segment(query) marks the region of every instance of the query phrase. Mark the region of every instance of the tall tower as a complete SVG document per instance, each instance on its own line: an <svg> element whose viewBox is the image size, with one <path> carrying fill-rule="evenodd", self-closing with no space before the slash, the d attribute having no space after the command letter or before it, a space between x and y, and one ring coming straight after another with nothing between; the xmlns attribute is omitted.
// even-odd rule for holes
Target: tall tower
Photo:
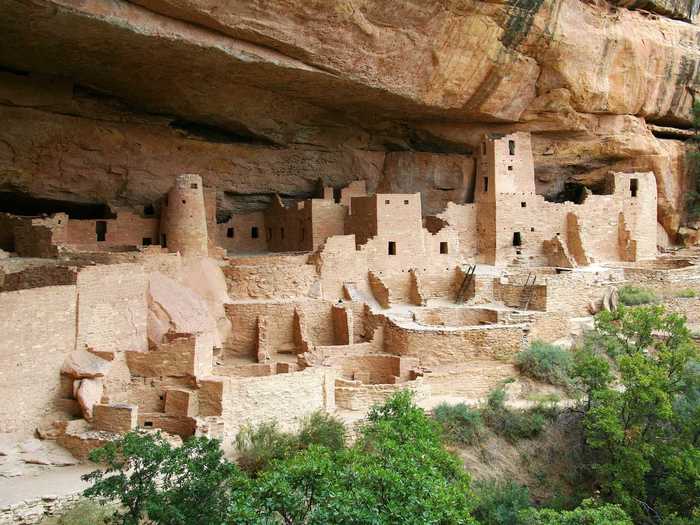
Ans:
<svg viewBox="0 0 700 525"><path fill-rule="evenodd" d="M160 244L172 251L178 251L183 255L208 256L208 246L207 225L202 180L200 176L195 174L184 174L177 177L174 185L169 192L163 206Z"/></svg>

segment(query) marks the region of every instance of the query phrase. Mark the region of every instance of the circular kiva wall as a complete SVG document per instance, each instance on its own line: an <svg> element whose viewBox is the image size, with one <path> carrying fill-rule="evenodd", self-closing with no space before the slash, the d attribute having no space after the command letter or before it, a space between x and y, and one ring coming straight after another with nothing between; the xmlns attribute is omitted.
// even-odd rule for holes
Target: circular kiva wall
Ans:
<svg viewBox="0 0 700 525"><path fill-rule="evenodd" d="M494 324L498 322L498 313L496 310L483 308L421 308L413 311L415 321L420 324L430 326L466 326L490 324Z"/></svg>

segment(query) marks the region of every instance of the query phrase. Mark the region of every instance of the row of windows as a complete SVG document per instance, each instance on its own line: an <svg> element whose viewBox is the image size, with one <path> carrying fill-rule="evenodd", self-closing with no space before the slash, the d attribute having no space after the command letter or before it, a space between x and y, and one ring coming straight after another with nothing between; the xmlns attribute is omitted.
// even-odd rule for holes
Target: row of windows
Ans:
<svg viewBox="0 0 700 525"><path fill-rule="evenodd" d="M395 241L388 241L388 255L397 255L397 245ZM448 254L448 242L440 242L439 249L439 254Z"/></svg>
<svg viewBox="0 0 700 525"><path fill-rule="evenodd" d="M388 198L386 201L385 199L385 204L387 205L391 204L391 202ZM408 205L409 204L409 200L404 200L403 203L404 205Z"/></svg>
<svg viewBox="0 0 700 525"><path fill-rule="evenodd" d="M251 229L250 235L253 240L259 238L259 231L257 226L253 226ZM228 227L226 234L227 238L235 238L235 231L234 227ZM272 240L273 232L273 228L267 228L267 241ZM300 234L300 239L302 242L305 238L305 229L301 227ZM282 226L280 229L280 237L283 241L285 237L285 230Z"/></svg>

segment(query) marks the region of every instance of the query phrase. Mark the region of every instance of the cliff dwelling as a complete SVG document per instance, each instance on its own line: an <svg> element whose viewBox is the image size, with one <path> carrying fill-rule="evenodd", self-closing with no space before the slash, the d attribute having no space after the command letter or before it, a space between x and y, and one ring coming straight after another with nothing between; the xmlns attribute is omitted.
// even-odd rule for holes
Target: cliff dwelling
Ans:
<svg viewBox="0 0 700 525"><path fill-rule="evenodd" d="M45 433L81 459L111 434L139 428L157 428L179 436L206 435L230 444L244 423L272 418L289 425L314 409L358 415L400 388L412 388L420 401L428 404L445 397L480 398L502 380L517 374L512 359L531 339L554 341L568 336L576 319L602 308L606 291L628 280L627 270L658 262L655 176L651 173L609 173L607 194L586 193L580 202L550 202L536 192L534 163L529 133L484 134L476 158L474 202L449 202L438 215L423 214L420 193L370 193L362 179L339 190L325 186L317 197L285 202L277 195L263 211L231 214L226 222L217 223L217 191L196 174L176 175L172 188L158 200L135 209L117 209L91 217L75 212L35 213L41 202L32 203L33 216L2 212L2 280L4 368L18 371L3 383L4 398L14 401L0 406L2 432Z"/></svg>
<svg viewBox="0 0 700 525"><path fill-rule="evenodd" d="M49 467L79 467L93 450L134 429L159 431L177 440L200 435L220 440L225 453L233 456L234 439L244 426L274 421L285 431L320 409L351 426L364 420L372 406L407 388L426 411L444 402L479 404L498 386L522 406L547 389L520 374L516 358L536 340L570 349L593 326L595 313L616 309L619 289L637 284L668 295L700 287L700 207L689 161L698 133L692 109L700 89L698 2L594 3L569 0L517 3L371 2L352 3L155 1L0 0L0 492L16 483L19 502ZM26 462L18 467L2 458L30 442L51 443L61 460ZM672 310L685 316L691 329L700 329L700 298L670 298ZM0 524L11 523L10 502L0 498Z"/></svg>

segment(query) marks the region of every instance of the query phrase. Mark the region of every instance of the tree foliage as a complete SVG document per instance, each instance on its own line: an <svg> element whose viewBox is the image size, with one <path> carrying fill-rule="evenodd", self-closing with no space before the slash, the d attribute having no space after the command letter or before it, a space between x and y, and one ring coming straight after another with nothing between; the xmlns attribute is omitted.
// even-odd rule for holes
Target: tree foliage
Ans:
<svg viewBox="0 0 700 525"><path fill-rule="evenodd" d="M158 435L133 432L93 453L92 458L104 464L104 469L89 474L86 479L93 482L86 495L108 501L118 501L123 508L113 516L113 523L135 525L145 518L158 525L225 524L374 524L435 524L454 525L475 523L471 515L474 504L469 477L458 460L443 447L438 426L413 401L410 392L397 393L383 405L372 409L353 446L347 447L339 442L340 430L335 421L320 417L307 420L292 441L306 444L275 453L263 453L265 438L273 449L278 452L278 434L266 426L258 445L259 456L265 458L265 465L249 475L224 457L218 442L204 438L192 438L179 448L173 448ZM257 435L254 429L247 434Z"/></svg>
<svg viewBox="0 0 700 525"><path fill-rule="evenodd" d="M584 424L586 445L591 457L593 477L604 497L622 506L639 522L661 522L672 518L689 519L697 512L700 499L700 421L698 352L682 317L665 311L661 305L629 309L622 307L613 312L601 312L596 319L596 334L593 347L586 349L577 361L576 368L579 381L586 393ZM613 356L620 384L614 382L606 356Z"/></svg>

